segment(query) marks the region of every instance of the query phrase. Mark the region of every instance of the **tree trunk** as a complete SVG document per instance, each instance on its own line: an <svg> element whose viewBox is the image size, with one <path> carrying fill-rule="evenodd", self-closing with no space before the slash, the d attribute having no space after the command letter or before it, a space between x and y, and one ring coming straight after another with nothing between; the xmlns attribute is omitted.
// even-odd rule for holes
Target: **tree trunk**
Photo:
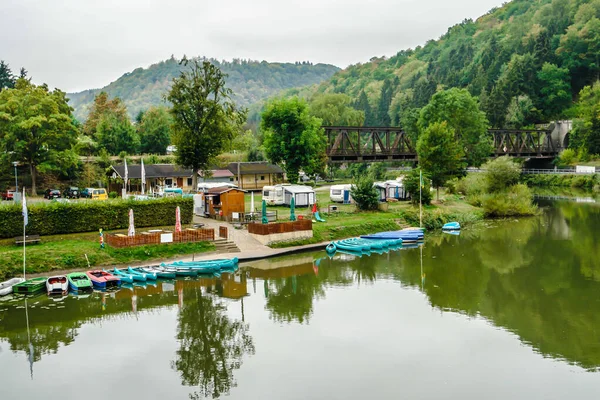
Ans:
<svg viewBox="0 0 600 400"><path fill-rule="evenodd" d="M199 169L194 169L193 167L192 172L193 172L192 181L192 191L195 192L198 190L198 179Z"/></svg>
<svg viewBox="0 0 600 400"><path fill-rule="evenodd" d="M437 193L437 200L439 203L439 185L436 189Z"/></svg>
<svg viewBox="0 0 600 400"><path fill-rule="evenodd" d="M30 163L30 171L32 183L31 190L31 195L34 196L36 195L36 175L37 171L36 170L36 166L32 163Z"/></svg>

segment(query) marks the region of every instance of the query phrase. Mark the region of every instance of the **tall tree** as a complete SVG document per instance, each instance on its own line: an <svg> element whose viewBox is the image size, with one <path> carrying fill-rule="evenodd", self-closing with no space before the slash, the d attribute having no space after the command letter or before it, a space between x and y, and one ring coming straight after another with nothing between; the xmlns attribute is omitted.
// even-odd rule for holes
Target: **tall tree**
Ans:
<svg viewBox="0 0 600 400"><path fill-rule="evenodd" d="M593 86L584 87L579 94L579 100L575 106L575 110L577 118L574 121L574 125L570 142L569 147L591 154L600 154L600 82L596 82Z"/></svg>
<svg viewBox="0 0 600 400"><path fill-rule="evenodd" d="M72 160L71 147L76 143L77 131L71 116L72 109L68 105L65 93L57 89L50 91L46 85L37 86L25 79L18 79L14 89L7 89L0 92L0 144L4 150L4 156L11 161L19 161L29 166L32 182L31 192L35 195L38 169L48 170L63 160Z"/></svg>
<svg viewBox="0 0 600 400"><path fill-rule="evenodd" d="M548 119L558 119L564 116L564 112L569 108L572 103L571 88L568 69L559 67L553 64L545 63L542 68L538 73L538 77L541 83L541 98L544 116Z"/></svg>
<svg viewBox="0 0 600 400"><path fill-rule="evenodd" d="M16 80L8 64L4 61L0 59L0 93L4 89L13 88Z"/></svg>
<svg viewBox="0 0 600 400"><path fill-rule="evenodd" d="M310 102L310 106L309 110L312 115L321 119L323 125L330 126L362 126L364 122L364 112L357 110L351 106L351 101L350 97L344 94L337 93L335 94L321 94L314 97Z"/></svg>
<svg viewBox="0 0 600 400"><path fill-rule="evenodd" d="M96 135L97 128L101 120L108 115L113 115L118 120L123 123L126 121L130 123L125 104L117 97L110 99L106 92L101 92L95 97L94 102L89 113L86 121L83 126L83 133L91 137L95 137Z"/></svg>
<svg viewBox="0 0 600 400"><path fill-rule="evenodd" d="M139 148L140 142L138 134L130 122L128 118L120 119L115 113L106 113L101 118L96 128L95 136L100 147L105 149L111 155L117 155L123 152L130 154L137 154Z"/></svg>
<svg viewBox="0 0 600 400"><path fill-rule="evenodd" d="M433 186L437 188L437 197L439 201L439 188L445 184L449 179L462 175L465 165L462 160L464 154L459 144L455 138L455 133L445 120L442 122L436 122L430 125L422 132L417 143L417 151L419 163L422 168L427 174L431 178Z"/></svg>
<svg viewBox="0 0 600 400"><path fill-rule="evenodd" d="M391 79L385 79L382 87L378 103L377 110L377 124L380 126L391 126L391 119L389 113L391 102L392 102L394 87Z"/></svg>
<svg viewBox="0 0 600 400"><path fill-rule="evenodd" d="M165 107L152 107L142 114L140 121L137 126L140 142L140 152L147 154L166 154L166 148L171 142L171 127L173 120L167 108Z"/></svg>
<svg viewBox="0 0 600 400"><path fill-rule="evenodd" d="M295 97L290 99L276 99L268 103L262 115L261 129L264 134L264 146L267 158L274 163L283 163L288 179L291 183L296 183L299 178L299 170L304 169L315 169L315 160L322 160L325 152L326 140L321 125L321 120L310 115L306 101Z"/></svg>
<svg viewBox="0 0 600 400"><path fill-rule="evenodd" d="M374 126L375 122L375 117L374 119L373 111L371 107L367 96L364 90L362 90L355 105L356 109L363 112L364 116L364 126Z"/></svg>
<svg viewBox="0 0 600 400"><path fill-rule="evenodd" d="M472 166L479 166L490 154L492 150L491 142L487 134L488 122L484 112L479 109L478 101L465 89L452 88L435 94L428 105L421 110L419 125L421 134L432 124L446 122L448 127L456 134L456 138L464 151L468 164Z"/></svg>
<svg viewBox="0 0 600 400"><path fill-rule="evenodd" d="M216 66L205 60L200 62L195 59L190 62L186 60L182 61L190 67L181 72L179 77L173 79L173 86L165 98L172 104L171 113L174 121L172 138L173 144L177 146L176 159L178 164L194 171L193 178L193 188L197 187L198 172L208 169L214 158L226 148L234 137L239 133L246 118L247 110L237 108L231 98L233 92L225 86L226 75Z"/></svg>

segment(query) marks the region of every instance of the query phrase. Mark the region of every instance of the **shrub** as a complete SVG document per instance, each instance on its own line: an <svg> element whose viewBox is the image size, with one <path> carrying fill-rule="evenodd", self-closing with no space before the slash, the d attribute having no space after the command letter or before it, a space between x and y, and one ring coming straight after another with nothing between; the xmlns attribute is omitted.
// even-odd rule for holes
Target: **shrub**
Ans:
<svg viewBox="0 0 600 400"><path fill-rule="evenodd" d="M467 196L471 196L481 194L487 192L487 185L485 177L482 173L471 173L466 176L458 181L456 188L457 193L460 193Z"/></svg>
<svg viewBox="0 0 600 400"><path fill-rule="evenodd" d="M488 217L504 217L530 215L534 215L538 209L533 203L533 196L531 190L526 186L522 184L518 184L511 187L507 190L503 192L497 192L488 194L483 196L482 203L484 214Z"/></svg>
<svg viewBox="0 0 600 400"><path fill-rule="evenodd" d="M521 167L507 156L503 156L487 162L482 168L486 171L484 173L487 186L487 191L492 192L500 192L518 183L521 172Z"/></svg>
<svg viewBox="0 0 600 400"><path fill-rule="evenodd" d="M108 196L108 197L112 199L116 199L118 196L117 192L113 191L111 191Z"/></svg>
<svg viewBox="0 0 600 400"><path fill-rule="evenodd" d="M374 210L378 209L379 197L377 190L373 187L374 181L368 177L363 177L356 180L354 184L351 188L351 195L360 210Z"/></svg>
<svg viewBox="0 0 600 400"><path fill-rule="evenodd" d="M141 201L127 200L92 201L69 203L50 202L46 203L32 203L28 206L29 212L29 222L27 228L27 233L32 234L47 235L98 231L99 227L105 230L128 228L128 209L134 209L135 227L163 226L175 224L175 208L180 205L181 211L181 223L186 224L192 222L193 210L193 198L166 198L165 199ZM23 219L20 205L11 204L0 208L0 237L7 238L22 235Z"/></svg>
<svg viewBox="0 0 600 400"><path fill-rule="evenodd" d="M577 161L577 155L575 150L573 149L565 149L560 155L557 161L558 166L562 167L566 166L570 166L576 163Z"/></svg>
<svg viewBox="0 0 600 400"><path fill-rule="evenodd" d="M419 204L419 194L420 178L420 174L418 169L414 169L404 177L403 182L404 186L411 197L412 204ZM431 182L427 174L423 173L422 180L423 178L423 186L421 190L421 198L422 204L426 205L430 204L432 199L431 186Z"/></svg>

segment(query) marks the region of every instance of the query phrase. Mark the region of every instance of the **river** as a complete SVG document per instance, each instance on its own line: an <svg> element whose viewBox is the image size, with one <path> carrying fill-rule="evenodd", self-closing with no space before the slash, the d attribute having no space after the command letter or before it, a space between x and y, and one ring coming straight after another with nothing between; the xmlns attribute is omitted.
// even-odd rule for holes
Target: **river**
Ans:
<svg viewBox="0 0 600 400"><path fill-rule="evenodd" d="M219 279L180 280L79 297L49 299L44 295L26 299L0 299L0 389L3 398L36 399L50 396L65 399L196 399L225 397L231 399L534 399L600 399L600 207L593 204L550 202L539 217L486 222L464 230L460 236L428 234L423 247L358 258L338 253L332 260L321 251L262 261Z"/></svg>

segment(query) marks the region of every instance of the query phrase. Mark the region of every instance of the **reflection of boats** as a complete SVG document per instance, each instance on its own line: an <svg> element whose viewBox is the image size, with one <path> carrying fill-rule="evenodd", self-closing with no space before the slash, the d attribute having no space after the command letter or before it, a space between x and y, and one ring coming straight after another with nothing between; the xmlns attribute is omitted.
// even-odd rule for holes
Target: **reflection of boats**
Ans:
<svg viewBox="0 0 600 400"><path fill-rule="evenodd" d="M84 273L80 272L73 272L75 273L70 273L66 275L70 289L76 292L81 291L89 291L93 290L93 285L91 281L88 276Z"/></svg>
<svg viewBox="0 0 600 400"><path fill-rule="evenodd" d="M4 296L13 293L13 286L20 283L24 282L24 278L13 278L6 281L0 283L0 296Z"/></svg>
<svg viewBox="0 0 600 400"><path fill-rule="evenodd" d="M45 288L46 284L47 277L36 277L38 278L33 278L17 284L13 286L13 293L29 294L33 294L41 291Z"/></svg>
<svg viewBox="0 0 600 400"><path fill-rule="evenodd" d="M459 236L461 232L459 231L461 230L444 230L443 233L452 235Z"/></svg>
<svg viewBox="0 0 600 400"><path fill-rule="evenodd" d="M102 289L115 288L121 285L121 281L118 277L111 274L105 271L99 270L93 270L91 271L87 271L86 274L92 282L93 286Z"/></svg>
<svg viewBox="0 0 600 400"><path fill-rule="evenodd" d="M130 274L123 271L119 270L115 267L112 272L113 274L121 279L122 282L129 283L133 283L134 279L134 277Z"/></svg>
<svg viewBox="0 0 600 400"><path fill-rule="evenodd" d="M48 295L60 294L61 295L66 295L68 291L68 281L66 276L54 276L48 278L46 282L46 287Z"/></svg>
<svg viewBox="0 0 600 400"><path fill-rule="evenodd" d="M445 231L451 231L460 230L461 228L460 224L457 222L451 222L443 225L442 230Z"/></svg>

